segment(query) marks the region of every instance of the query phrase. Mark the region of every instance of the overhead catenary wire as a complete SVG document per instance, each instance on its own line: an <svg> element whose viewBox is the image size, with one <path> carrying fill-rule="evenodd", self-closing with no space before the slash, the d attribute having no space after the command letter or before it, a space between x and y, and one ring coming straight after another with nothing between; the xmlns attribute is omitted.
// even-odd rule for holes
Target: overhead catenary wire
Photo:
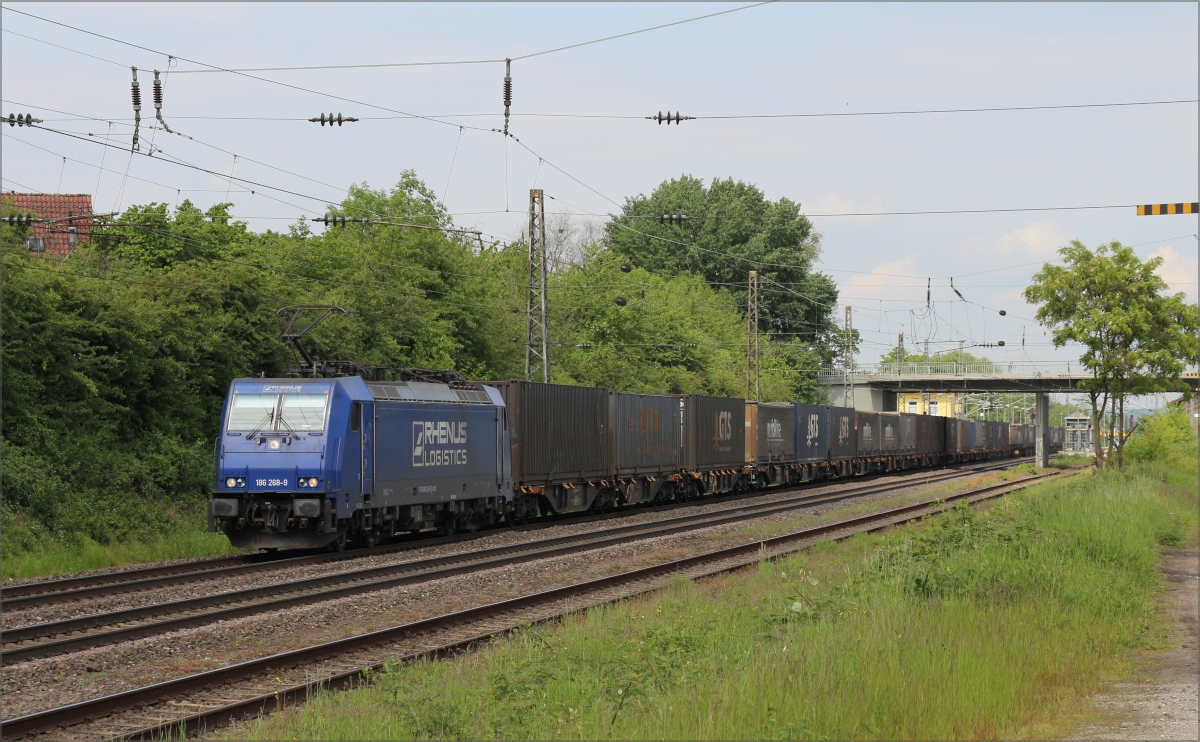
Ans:
<svg viewBox="0 0 1200 742"><path fill-rule="evenodd" d="M449 126L460 126L451 122L361 101L331 93L314 90L301 86L261 77L242 72L238 72L176 54L172 54L68 24L46 18L4 5L0 9L19 14L81 33L93 36L151 53L212 69L214 71L227 72L250 79L307 93L347 102L413 118ZM492 131L479 127L467 127L484 131ZM182 72L176 69L176 74Z"/></svg>

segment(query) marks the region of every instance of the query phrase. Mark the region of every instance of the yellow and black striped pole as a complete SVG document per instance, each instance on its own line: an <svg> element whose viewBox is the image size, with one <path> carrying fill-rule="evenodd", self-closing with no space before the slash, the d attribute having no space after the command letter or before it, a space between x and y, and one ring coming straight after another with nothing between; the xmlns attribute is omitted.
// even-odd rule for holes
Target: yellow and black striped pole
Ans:
<svg viewBox="0 0 1200 742"><path fill-rule="evenodd" d="M1200 203L1196 202L1189 203L1171 203L1138 205L1137 210L1138 216L1153 215L1167 215L1200 214Z"/></svg>

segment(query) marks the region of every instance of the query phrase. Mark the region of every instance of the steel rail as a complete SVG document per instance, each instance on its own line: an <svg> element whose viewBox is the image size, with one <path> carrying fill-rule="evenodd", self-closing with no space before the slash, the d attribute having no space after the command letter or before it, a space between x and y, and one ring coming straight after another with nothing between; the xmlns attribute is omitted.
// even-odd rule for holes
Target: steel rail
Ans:
<svg viewBox="0 0 1200 742"><path fill-rule="evenodd" d="M192 598L10 629L0 634L0 642L9 648L0 653L0 664L8 665L216 622L406 585L546 558L768 516L772 514L894 490L968 477L985 469L940 474L917 481L878 483L835 492L814 494L737 506L707 513L692 514L669 519L480 550ZM108 626L119 628L37 643L37 639L87 631ZM176 618L130 625L126 624L172 613ZM292 596L268 600L277 595Z"/></svg>
<svg viewBox="0 0 1200 742"><path fill-rule="evenodd" d="M617 574L445 614L186 676L34 713L0 722L0 738L15 739L32 733L87 722L127 709L148 705L189 692L247 679L256 675L329 658L345 652L378 645L481 618L677 572L711 562L753 555L774 547L789 546L788 552L799 550L804 545L795 543L842 531L849 531L835 538L845 538L855 533L876 531L950 509L957 501L979 502L1025 488L1032 484L1066 476L1066 472L1054 472L1011 483L1002 483L818 525L785 534ZM177 731L201 730L204 721L244 714L256 705L261 713L272 700L280 704L285 696L296 701L300 694L332 679L324 679L211 709L135 731L120 733L117 738L161 738ZM440 652L461 648L477 641L509 631L512 626L421 653ZM744 563L712 570L691 579L745 567ZM628 599L632 595L624 595L604 602ZM652 592L657 586L640 592ZM353 671L361 674L366 668Z"/></svg>
<svg viewBox="0 0 1200 742"><path fill-rule="evenodd" d="M312 564L347 560L481 538L495 531L482 531L474 533L432 538L422 538L365 549L334 553L322 553L280 558L261 553L217 558L210 561L145 567L100 575L89 575L24 584L0 589L0 610L20 610L63 602L88 599L138 590L147 590L166 585L172 586L265 570L284 569ZM575 523L596 522L648 511L640 506L581 518L569 516L511 528L516 531L538 530L568 522ZM656 506L652 509L660 512L711 502L726 502L760 496L764 493L758 492ZM856 481L858 477L805 483L773 490L777 492L814 485ZM939 467L899 472L901 476L945 469ZM884 478L889 475L874 475L870 479ZM1001 461L1016 462L1024 459L1007 459ZM984 462L985 468L997 462Z"/></svg>

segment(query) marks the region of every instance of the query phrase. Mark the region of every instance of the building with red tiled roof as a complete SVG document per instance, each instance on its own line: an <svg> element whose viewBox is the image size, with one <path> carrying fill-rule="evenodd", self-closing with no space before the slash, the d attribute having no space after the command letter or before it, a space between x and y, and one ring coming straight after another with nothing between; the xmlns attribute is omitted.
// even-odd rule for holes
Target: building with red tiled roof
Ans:
<svg viewBox="0 0 1200 742"><path fill-rule="evenodd" d="M31 225L27 245L33 250L39 250L48 255L64 255L85 238L92 224L92 196L88 194L43 194L10 192L3 194L3 204L17 214L32 213L44 221L36 222Z"/></svg>

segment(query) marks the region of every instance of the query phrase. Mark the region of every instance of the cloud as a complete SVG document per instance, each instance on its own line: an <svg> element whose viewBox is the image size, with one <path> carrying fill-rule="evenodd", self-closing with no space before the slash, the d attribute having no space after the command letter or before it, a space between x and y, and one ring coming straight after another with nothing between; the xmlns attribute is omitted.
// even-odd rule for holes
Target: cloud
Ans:
<svg viewBox="0 0 1200 742"><path fill-rule="evenodd" d="M843 298L843 302L852 304L856 300L868 300L908 298L916 299L918 292L923 301L925 287L921 280L912 277L918 274L916 255L909 254L902 258L878 264L867 273L855 274L839 283L839 293Z"/></svg>
<svg viewBox="0 0 1200 742"><path fill-rule="evenodd" d="M887 205L883 199L877 198L858 202L837 192L826 192L817 198L802 205L802 214L837 214L888 211ZM859 217L862 219L874 221L879 217Z"/></svg>
<svg viewBox="0 0 1200 742"><path fill-rule="evenodd" d="M1052 219L1032 222L992 240L981 237L970 237L963 246L973 254L987 255L1020 260L1048 260L1054 257L1057 249L1068 244L1074 236L1061 228Z"/></svg>
<svg viewBox="0 0 1200 742"><path fill-rule="evenodd" d="M1168 283L1172 293L1177 292L1183 292L1194 297L1196 292L1197 272L1197 262L1195 258L1182 254L1173 247L1165 246L1155 250L1147 257L1152 258L1160 257L1164 260L1155 272Z"/></svg>

